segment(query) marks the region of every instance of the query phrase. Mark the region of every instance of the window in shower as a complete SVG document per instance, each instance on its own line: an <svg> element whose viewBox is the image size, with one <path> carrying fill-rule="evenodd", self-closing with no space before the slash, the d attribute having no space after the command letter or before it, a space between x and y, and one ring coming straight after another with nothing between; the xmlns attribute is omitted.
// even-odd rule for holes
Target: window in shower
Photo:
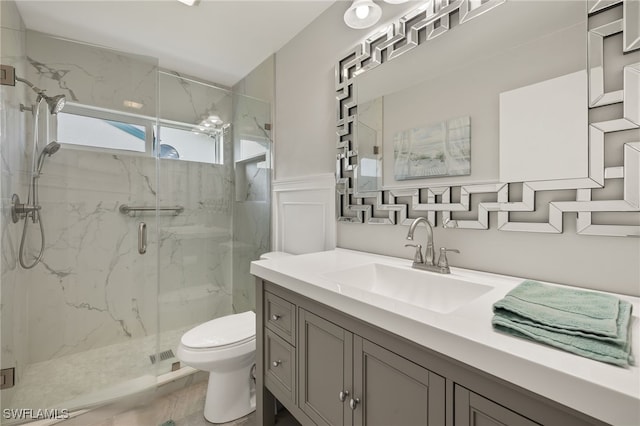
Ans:
<svg viewBox="0 0 640 426"><path fill-rule="evenodd" d="M157 139L158 156L161 158L217 164L223 164L223 144L224 126L205 128L201 126L164 120L160 120L156 139L155 118L134 115L116 111L94 108L76 104L67 105L57 116L57 138L59 142L89 149L116 151L128 153L140 153L154 156L155 152L153 148Z"/></svg>
<svg viewBox="0 0 640 426"><path fill-rule="evenodd" d="M180 123L169 122L162 120L159 127L159 154L160 158L178 159L182 160L218 164L223 164L222 150L223 136L223 129L201 130L192 126L187 127Z"/></svg>
<svg viewBox="0 0 640 426"><path fill-rule="evenodd" d="M59 142L89 148L115 150L131 152L147 153L151 155L153 142L153 122L150 118L78 105L72 105L66 104L64 111L57 114L57 138Z"/></svg>

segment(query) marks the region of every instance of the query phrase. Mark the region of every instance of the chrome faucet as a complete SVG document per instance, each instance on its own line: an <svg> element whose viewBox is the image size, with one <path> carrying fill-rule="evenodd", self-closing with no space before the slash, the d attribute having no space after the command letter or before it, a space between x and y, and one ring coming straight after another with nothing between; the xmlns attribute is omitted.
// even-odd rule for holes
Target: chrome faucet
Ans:
<svg viewBox="0 0 640 426"><path fill-rule="evenodd" d="M433 235L433 231L431 223L424 217L419 217L414 220L410 226L406 239L413 242L414 237L414 233L417 226L422 222L424 223L427 229L427 243L425 249L425 255L423 259L420 263L421 264L432 266L434 265L434 256ZM414 259L414 268L416 263L415 260L418 258L417 254L420 253L419 259L420 257L422 259L421 245L409 244L405 244L405 248L407 246L416 247L416 255Z"/></svg>
<svg viewBox="0 0 640 426"><path fill-rule="evenodd" d="M427 229L427 239L424 258L422 252L422 245L418 244L405 244L405 247L415 247L416 249L412 266L413 268L446 274L450 274L450 269L446 255L447 251L452 252L459 253L459 251L455 249L440 248L440 256L436 265L434 262L434 254L433 231L431 223L424 217L419 217L411 223L406 239L413 242L416 227L423 221Z"/></svg>

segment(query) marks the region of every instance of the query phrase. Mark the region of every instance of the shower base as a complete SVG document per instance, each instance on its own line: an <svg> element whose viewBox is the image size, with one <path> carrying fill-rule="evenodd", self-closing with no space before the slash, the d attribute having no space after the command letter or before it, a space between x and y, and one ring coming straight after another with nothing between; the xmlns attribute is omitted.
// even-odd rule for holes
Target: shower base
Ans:
<svg viewBox="0 0 640 426"><path fill-rule="evenodd" d="M156 387L158 374L170 372L172 363L177 361L176 357L160 360L153 364L150 359L150 355L177 347L181 337L191 326L162 333L159 340L159 347L156 347L157 339L155 335L85 351L29 365L25 369L10 401L3 401L3 408L27 408L36 409L55 408L73 411L107 403L123 396Z"/></svg>

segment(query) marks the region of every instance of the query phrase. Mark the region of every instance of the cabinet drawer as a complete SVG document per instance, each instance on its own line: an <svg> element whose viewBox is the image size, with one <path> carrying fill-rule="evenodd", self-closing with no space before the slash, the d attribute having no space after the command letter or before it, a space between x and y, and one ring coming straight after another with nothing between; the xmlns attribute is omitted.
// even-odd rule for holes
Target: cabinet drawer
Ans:
<svg viewBox="0 0 640 426"><path fill-rule="evenodd" d="M515 426L539 426L541 425L509 409L466 389L456 384L454 392L455 421L454 426L500 426L504 425Z"/></svg>
<svg viewBox="0 0 640 426"><path fill-rule="evenodd" d="M293 304L269 292L265 292L265 297L264 322L267 328L281 337L290 344L295 346L296 323L295 318L296 306Z"/></svg>
<svg viewBox="0 0 640 426"><path fill-rule="evenodd" d="M265 359L265 380L267 384L275 394L281 398L280 393L295 403L295 385L296 359L295 348L282 339L277 335L267 329L265 337L265 349L264 353Z"/></svg>

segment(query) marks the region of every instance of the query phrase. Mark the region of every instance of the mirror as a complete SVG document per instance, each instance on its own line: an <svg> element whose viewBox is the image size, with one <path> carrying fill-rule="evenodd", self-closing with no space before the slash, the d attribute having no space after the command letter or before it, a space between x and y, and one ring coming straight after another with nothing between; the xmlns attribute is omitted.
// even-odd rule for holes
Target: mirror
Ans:
<svg viewBox="0 0 640 426"><path fill-rule="evenodd" d="M449 31L394 59L360 73L353 80L358 109L354 143L358 155L355 184L357 193L398 188L588 178L589 147L588 143L587 74L587 16L585 3L574 1L549 2L519 1L500 4L477 19L461 24L462 11L433 23L434 30L448 25ZM380 34L370 38L373 44Z"/></svg>
<svg viewBox="0 0 640 426"><path fill-rule="evenodd" d="M427 0L392 24L378 30L339 59L336 66L337 143L336 172L337 219L341 222L409 225L416 216L425 216L436 226L488 230L490 212L497 212L497 230L551 233L562 233L565 220L577 213L576 232L583 235L640 236L637 216L640 211L640 184L638 179L640 120L640 49L638 4L629 0L538 1L472 0ZM389 182L393 166L392 127L397 126L396 135L412 129L427 129L456 117L469 117L471 173L467 176L427 177ZM521 69L510 63L496 69L485 68L481 60L502 61L510 50L521 63ZM441 147L435 156L415 149L415 161L446 157L448 138L439 137ZM509 7L550 8L545 12L527 14L526 19L508 15ZM584 106L584 52L586 60L587 111ZM570 53L561 50L573 36L577 41ZM365 74L382 76L369 83L371 91L367 94ZM366 119L358 111L377 104ZM536 45L547 57L523 49ZM575 68L564 59L574 52ZM429 57L438 46L445 55ZM368 140L360 143L358 135L370 134ZM580 8L580 15L561 12ZM457 37L465 27L476 29ZM489 40L483 51L480 40ZM560 33L567 38L553 40ZM420 51L426 59L420 64ZM524 25L535 21L534 27Z"/></svg>

